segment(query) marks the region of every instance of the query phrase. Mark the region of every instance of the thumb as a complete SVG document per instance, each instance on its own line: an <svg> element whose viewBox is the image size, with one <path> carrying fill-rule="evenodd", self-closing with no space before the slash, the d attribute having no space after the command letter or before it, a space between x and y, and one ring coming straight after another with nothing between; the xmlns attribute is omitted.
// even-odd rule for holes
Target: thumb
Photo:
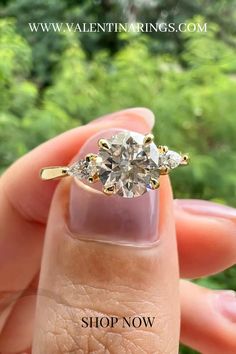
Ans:
<svg viewBox="0 0 236 354"><path fill-rule="evenodd" d="M168 178L163 175L160 190L152 191L140 197L128 199L117 196L108 197L93 188L69 178L60 182L53 199L48 223L39 290L33 348L33 354L82 353L162 353L174 354L178 353L179 333L179 309L177 252L175 240L174 221L172 211L172 196ZM81 149L79 158L83 157L89 152L96 152L96 145L99 138L115 134L113 129L91 137Z"/></svg>

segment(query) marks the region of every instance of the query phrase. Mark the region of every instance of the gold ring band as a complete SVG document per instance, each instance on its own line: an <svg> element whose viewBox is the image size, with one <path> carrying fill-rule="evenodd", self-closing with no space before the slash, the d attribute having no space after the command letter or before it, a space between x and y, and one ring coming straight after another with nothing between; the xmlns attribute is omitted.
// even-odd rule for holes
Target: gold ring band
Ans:
<svg viewBox="0 0 236 354"><path fill-rule="evenodd" d="M156 146L154 142L154 136L151 134L144 135L128 131L123 131L107 139L100 139L98 142L99 154L90 153L82 159L69 166L54 166L42 168L40 172L40 176L42 180L51 180L68 176L72 176L82 180L88 180L91 184L100 180L103 185L103 192L108 195L116 194L128 198L137 197L149 190L156 190L159 186L159 176L167 173L179 166L186 166L189 162L189 158L187 154L180 154L168 149L168 147L163 145Z"/></svg>

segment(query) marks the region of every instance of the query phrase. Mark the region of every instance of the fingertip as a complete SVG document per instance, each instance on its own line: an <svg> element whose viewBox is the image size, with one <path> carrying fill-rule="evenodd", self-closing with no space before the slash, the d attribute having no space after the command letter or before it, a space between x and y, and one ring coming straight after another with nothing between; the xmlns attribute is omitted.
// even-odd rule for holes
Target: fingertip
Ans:
<svg viewBox="0 0 236 354"><path fill-rule="evenodd" d="M150 109L143 107L134 107L136 108L131 108L123 110L110 114L105 115L89 123L89 125L97 124L103 122L107 121L120 120L128 121L129 120L137 120L141 123L146 125L148 131L152 129L155 123L155 118L154 114Z"/></svg>

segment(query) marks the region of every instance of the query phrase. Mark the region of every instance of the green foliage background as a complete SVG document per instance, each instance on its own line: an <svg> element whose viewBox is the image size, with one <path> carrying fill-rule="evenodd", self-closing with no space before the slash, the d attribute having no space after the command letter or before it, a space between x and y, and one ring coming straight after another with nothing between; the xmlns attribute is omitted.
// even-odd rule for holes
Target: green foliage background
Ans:
<svg viewBox="0 0 236 354"><path fill-rule="evenodd" d="M190 153L193 161L191 168L183 169L173 174L172 179L176 198L201 198L236 206L236 122L236 53L235 49L236 35L235 21L236 17L236 0L222 0L212 3L202 0L196 1L192 4L186 1L153 1L148 6L146 1L76 1L36 0L33 4L30 0L9 1L5 0L0 3L0 167L2 171L20 156L45 140L67 129L86 123L96 117L109 112L134 106L146 106L153 110L157 118L154 132L158 143L168 142L170 146ZM88 33L30 32L27 22L126 22L130 19L146 22L208 22L208 31L204 33L121 34L109 33ZM225 288L236 289L236 268L232 268L210 278L197 280L203 285L214 288ZM183 347L181 353L197 353Z"/></svg>

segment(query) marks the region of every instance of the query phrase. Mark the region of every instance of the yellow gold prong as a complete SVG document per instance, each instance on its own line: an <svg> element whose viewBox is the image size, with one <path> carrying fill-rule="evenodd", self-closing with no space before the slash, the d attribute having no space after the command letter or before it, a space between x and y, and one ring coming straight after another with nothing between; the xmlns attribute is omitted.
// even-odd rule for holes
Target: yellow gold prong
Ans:
<svg viewBox="0 0 236 354"><path fill-rule="evenodd" d="M108 150L110 149L110 145L108 141L105 139L99 139L98 144L101 149Z"/></svg>
<svg viewBox="0 0 236 354"><path fill-rule="evenodd" d="M89 161L87 162L94 161L97 159L97 155L95 154L89 153L91 154L87 154L86 156L86 160Z"/></svg>
<svg viewBox="0 0 236 354"><path fill-rule="evenodd" d="M161 153L165 153L168 152L168 146L165 146L159 145L158 148Z"/></svg>
<svg viewBox="0 0 236 354"><path fill-rule="evenodd" d="M154 140L154 135L150 133L148 135L147 133L144 137L144 145L150 145Z"/></svg>
<svg viewBox="0 0 236 354"><path fill-rule="evenodd" d="M160 184L159 180L155 178L151 178L150 183L152 189L155 190L159 188Z"/></svg>
<svg viewBox="0 0 236 354"><path fill-rule="evenodd" d="M182 154L184 155L180 155L182 156L182 160L180 164L181 165L183 165L184 166L189 164L190 158L189 160L189 155L187 154Z"/></svg>
<svg viewBox="0 0 236 354"><path fill-rule="evenodd" d="M115 186L111 186L109 187L104 187L103 191L106 195L110 196L108 195L111 195L115 194Z"/></svg>
<svg viewBox="0 0 236 354"><path fill-rule="evenodd" d="M98 181L99 179L99 178L98 174L96 174L94 175L89 177L88 180L90 183L94 183Z"/></svg>
<svg viewBox="0 0 236 354"><path fill-rule="evenodd" d="M160 174L163 175L167 175L169 173L170 169L167 167L162 167L160 170Z"/></svg>

